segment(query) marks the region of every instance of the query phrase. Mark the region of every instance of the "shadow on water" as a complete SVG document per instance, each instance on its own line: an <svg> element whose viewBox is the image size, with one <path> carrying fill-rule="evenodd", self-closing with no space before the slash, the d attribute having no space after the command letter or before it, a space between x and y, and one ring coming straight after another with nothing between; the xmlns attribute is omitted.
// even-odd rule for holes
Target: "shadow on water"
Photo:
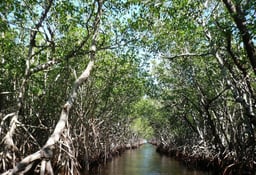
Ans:
<svg viewBox="0 0 256 175"><path fill-rule="evenodd" d="M97 172L91 173L89 175L207 175L211 173L192 170L189 170L177 161L165 156L159 154L155 152L155 147L149 144L146 144L135 150L129 150L124 153L119 157L114 158L111 162L109 162L104 166L98 168Z"/></svg>

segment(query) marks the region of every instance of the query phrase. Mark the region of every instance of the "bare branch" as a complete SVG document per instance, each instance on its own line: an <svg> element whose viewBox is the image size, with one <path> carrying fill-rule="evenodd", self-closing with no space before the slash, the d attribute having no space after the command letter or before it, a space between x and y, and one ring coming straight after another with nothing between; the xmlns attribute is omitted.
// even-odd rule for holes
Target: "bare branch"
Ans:
<svg viewBox="0 0 256 175"><path fill-rule="evenodd" d="M31 46L35 46L35 40L37 33L43 22L47 16L48 13L50 9L53 2L53 0L48 0L48 3L46 0L47 5L38 22L35 26L35 28L36 29L32 30L30 37L30 44Z"/></svg>
<svg viewBox="0 0 256 175"><path fill-rule="evenodd" d="M48 62L37 66L37 67L30 69L30 75L34 73L38 72L42 70L44 70L52 66L53 65L55 65L60 62L53 60L52 60L48 61Z"/></svg>
<svg viewBox="0 0 256 175"><path fill-rule="evenodd" d="M192 57L207 56L212 54L208 52L206 53L184 53L176 55L170 56L162 56L162 58L170 60L172 60L176 58L185 57Z"/></svg>

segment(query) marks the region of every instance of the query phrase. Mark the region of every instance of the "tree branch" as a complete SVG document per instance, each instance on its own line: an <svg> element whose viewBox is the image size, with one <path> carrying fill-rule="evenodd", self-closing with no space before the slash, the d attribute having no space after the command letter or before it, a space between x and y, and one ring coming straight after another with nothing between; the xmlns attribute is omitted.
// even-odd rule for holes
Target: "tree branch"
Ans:
<svg viewBox="0 0 256 175"><path fill-rule="evenodd" d="M209 52L205 52L207 53L184 53L176 55L170 56L163 56L164 59L172 60L176 58L185 57L192 57L207 56L212 54Z"/></svg>
<svg viewBox="0 0 256 175"><path fill-rule="evenodd" d="M241 37L242 37L245 48L245 50L247 54L252 67L255 75L256 75L256 49L252 40L253 37L250 34L248 29L246 25L246 20L245 15L241 8L240 9L239 5L234 4L231 0L223 0L223 2L228 10L230 14L234 20L237 27L240 32Z"/></svg>

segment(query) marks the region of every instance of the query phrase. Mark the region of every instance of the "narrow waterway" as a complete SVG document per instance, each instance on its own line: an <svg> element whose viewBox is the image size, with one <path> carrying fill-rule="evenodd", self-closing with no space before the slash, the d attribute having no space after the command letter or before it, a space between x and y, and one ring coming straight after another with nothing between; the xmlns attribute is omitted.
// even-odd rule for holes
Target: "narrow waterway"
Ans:
<svg viewBox="0 0 256 175"><path fill-rule="evenodd" d="M89 175L208 175L209 173L199 171L189 170L184 166L180 163L174 160L169 157L158 154L155 150L155 147L149 144L146 144L135 150L129 150L124 153L120 156L115 158L104 166L100 167L97 172Z"/></svg>

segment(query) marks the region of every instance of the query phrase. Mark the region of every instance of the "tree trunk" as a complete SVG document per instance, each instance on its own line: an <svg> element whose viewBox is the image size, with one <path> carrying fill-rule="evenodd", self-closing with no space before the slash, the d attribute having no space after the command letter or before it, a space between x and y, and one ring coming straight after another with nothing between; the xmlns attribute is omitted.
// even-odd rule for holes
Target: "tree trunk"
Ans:
<svg viewBox="0 0 256 175"><path fill-rule="evenodd" d="M255 75L256 75L256 49L253 43L252 38L253 38L249 32L248 27L247 29L245 15L241 8L238 4L235 4L231 1L233 0L223 0L223 2L228 10L230 14L234 20L237 27L242 37L245 48L245 50L247 54L249 59Z"/></svg>
<svg viewBox="0 0 256 175"><path fill-rule="evenodd" d="M45 144L42 149L26 157L17 164L17 166L10 170L2 174L16 174L23 173L29 171L33 164L35 160L49 160L53 157L53 153L52 151L55 145L59 140L67 124L70 110L72 107L77 97L77 91L80 86L84 83L85 83L89 76L94 66L96 50L96 45L99 27L100 20L102 13L102 6L103 2L102 0L98 0L98 9L96 17L94 23L94 29L92 39L91 47L89 56L90 60L86 68L82 74L75 81L68 99L62 109L61 113L60 118L56 126L54 131ZM48 166L49 168L49 161L47 161ZM41 171L45 171L43 170L41 169Z"/></svg>

